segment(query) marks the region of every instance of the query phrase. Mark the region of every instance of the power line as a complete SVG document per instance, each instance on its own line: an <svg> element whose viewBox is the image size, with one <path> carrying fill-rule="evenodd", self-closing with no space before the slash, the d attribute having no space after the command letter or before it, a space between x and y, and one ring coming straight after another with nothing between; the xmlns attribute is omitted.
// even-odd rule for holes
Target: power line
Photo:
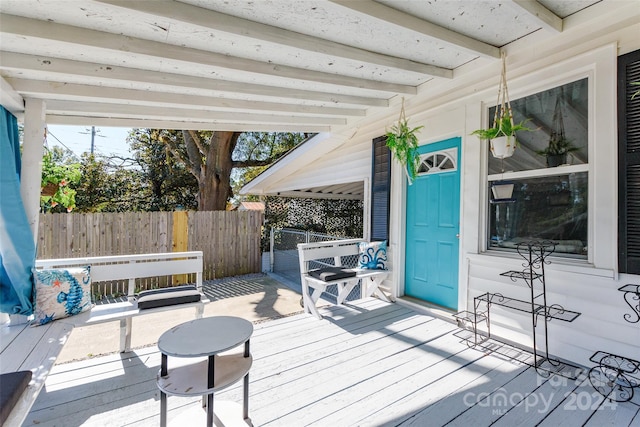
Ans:
<svg viewBox="0 0 640 427"><path fill-rule="evenodd" d="M52 137L61 145L66 149L71 152L76 159L77 159L81 158L70 148L66 145L58 138L52 133L50 132L48 128L47 129L47 139L50 135Z"/></svg>

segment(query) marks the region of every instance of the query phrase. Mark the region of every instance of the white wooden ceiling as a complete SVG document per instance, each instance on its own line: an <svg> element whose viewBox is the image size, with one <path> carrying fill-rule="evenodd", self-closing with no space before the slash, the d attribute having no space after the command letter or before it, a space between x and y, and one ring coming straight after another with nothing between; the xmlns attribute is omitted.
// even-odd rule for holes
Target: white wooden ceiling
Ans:
<svg viewBox="0 0 640 427"><path fill-rule="evenodd" d="M420 85L432 79L453 79L456 68L473 61L499 60L500 48L535 31L562 31L563 18L596 4L596 0L377 0L180 0L128 1L110 0L0 0L0 70L3 105L19 115L23 109L22 98L45 99L49 124L253 131L333 131L386 106L396 96L412 97Z"/></svg>

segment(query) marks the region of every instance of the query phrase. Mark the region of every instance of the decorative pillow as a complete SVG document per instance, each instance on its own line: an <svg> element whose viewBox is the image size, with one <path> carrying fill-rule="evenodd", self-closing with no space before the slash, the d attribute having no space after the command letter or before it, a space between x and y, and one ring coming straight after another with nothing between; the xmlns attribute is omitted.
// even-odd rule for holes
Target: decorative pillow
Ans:
<svg viewBox="0 0 640 427"><path fill-rule="evenodd" d="M84 268L35 270L36 283L35 292L36 297L34 326L43 325L55 320L75 315L91 309L90 285L91 287L90 266Z"/></svg>
<svg viewBox="0 0 640 427"><path fill-rule="evenodd" d="M381 270L386 270L386 265L387 257L386 252L387 244L386 240L381 242L363 242L359 244L359 255L358 266L360 269Z"/></svg>

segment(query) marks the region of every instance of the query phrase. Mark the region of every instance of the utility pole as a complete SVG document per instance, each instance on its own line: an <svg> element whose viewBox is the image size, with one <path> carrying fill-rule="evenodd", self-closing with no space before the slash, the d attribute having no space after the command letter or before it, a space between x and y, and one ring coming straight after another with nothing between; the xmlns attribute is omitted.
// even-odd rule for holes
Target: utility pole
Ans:
<svg viewBox="0 0 640 427"><path fill-rule="evenodd" d="M93 155L94 153L94 149L95 137L96 133L95 126L92 126L91 129L91 145L90 154Z"/></svg>
<svg viewBox="0 0 640 427"><path fill-rule="evenodd" d="M95 137L97 136L95 135L105 137L101 135L98 135L98 132L100 132L100 129L96 129L96 127L91 125L91 129L89 133L89 130L85 128L86 132L80 132L78 133L85 134L91 134L91 139L90 154L93 155L95 150Z"/></svg>

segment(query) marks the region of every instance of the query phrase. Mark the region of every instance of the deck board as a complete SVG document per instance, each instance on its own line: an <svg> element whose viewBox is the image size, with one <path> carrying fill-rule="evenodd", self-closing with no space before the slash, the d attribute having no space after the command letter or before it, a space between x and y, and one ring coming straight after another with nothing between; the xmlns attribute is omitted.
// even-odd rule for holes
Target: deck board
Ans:
<svg viewBox="0 0 640 427"><path fill-rule="evenodd" d="M533 425L594 426L606 425L639 426L640 406L636 401L613 405L605 405L584 377L574 380L557 377L543 378L525 363L531 354L506 346L500 353L468 347L454 324L413 311L401 305L385 303L375 299L366 299L346 305L321 308L322 320L302 314L257 324L250 343L254 362L250 372L250 416L255 426L389 426L460 425L489 426ZM155 426L159 424L159 394L155 382L160 363L160 354L154 345L125 354L117 354L55 366L24 426ZM199 411L201 399L168 396L169 424L189 411ZM216 394L216 401L242 402L242 387L238 384ZM587 393L593 400L593 407L571 410L570 402ZM499 353L516 355L517 362Z"/></svg>

